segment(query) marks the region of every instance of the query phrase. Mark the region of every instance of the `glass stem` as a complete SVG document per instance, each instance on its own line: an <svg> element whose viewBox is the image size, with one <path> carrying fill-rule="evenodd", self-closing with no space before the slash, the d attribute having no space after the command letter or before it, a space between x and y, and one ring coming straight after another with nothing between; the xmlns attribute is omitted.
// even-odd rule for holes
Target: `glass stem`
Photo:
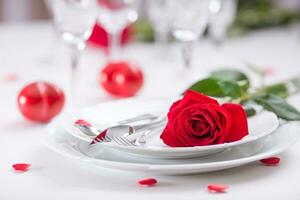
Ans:
<svg viewBox="0 0 300 200"><path fill-rule="evenodd" d="M193 43L192 41L190 42L183 42L181 50L182 51L182 55L185 68L188 69L191 67L191 64L193 52Z"/></svg>
<svg viewBox="0 0 300 200"><path fill-rule="evenodd" d="M209 34L210 34L212 38L214 43L217 45L221 45L226 39L227 28L226 27L218 26L212 26L209 30Z"/></svg>
<svg viewBox="0 0 300 200"><path fill-rule="evenodd" d="M79 77L78 67L79 65L79 51L80 51L77 46L78 45L71 45L70 49L71 51L71 67L70 88L70 96L72 104L75 104L76 98L77 88L79 80L78 81Z"/></svg>
<svg viewBox="0 0 300 200"><path fill-rule="evenodd" d="M164 44L168 43L168 31L166 30L157 29L156 31L155 29L155 42L159 44Z"/></svg>
<svg viewBox="0 0 300 200"><path fill-rule="evenodd" d="M120 31L115 31L117 32L112 32L110 35L110 58L113 59L117 59L117 58L120 54Z"/></svg>

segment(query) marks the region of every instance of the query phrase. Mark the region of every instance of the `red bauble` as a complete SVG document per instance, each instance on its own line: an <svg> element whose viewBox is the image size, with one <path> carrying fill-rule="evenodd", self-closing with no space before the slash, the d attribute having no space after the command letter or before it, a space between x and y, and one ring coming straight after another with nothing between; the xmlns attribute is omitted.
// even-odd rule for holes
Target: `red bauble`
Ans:
<svg viewBox="0 0 300 200"><path fill-rule="evenodd" d="M17 100L19 108L24 117L30 120L40 122L47 122L57 115L62 110L64 103L64 95L63 91L54 85L46 82L33 82L24 87L20 92Z"/></svg>
<svg viewBox="0 0 300 200"><path fill-rule="evenodd" d="M100 83L108 93L118 97L127 97L134 96L141 88L143 84L143 74L139 67L124 61L119 61L117 62L110 62L104 67L99 76L98 79Z"/></svg>

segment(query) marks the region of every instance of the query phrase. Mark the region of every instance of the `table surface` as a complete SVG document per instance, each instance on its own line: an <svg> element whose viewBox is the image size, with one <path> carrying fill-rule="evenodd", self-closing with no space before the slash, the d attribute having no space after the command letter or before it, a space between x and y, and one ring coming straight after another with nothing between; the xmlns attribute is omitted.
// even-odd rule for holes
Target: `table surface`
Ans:
<svg viewBox="0 0 300 200"><path fill-rule="evenodd" d="M0 137L0 200L29 199L73 199L171 199L220 199L224 200L245 199L279 199L300 200L299 184L300 174L300 140L280 156L282 160L278 167L268 167L255 163L232 169L211 173L183 176L155 176L160 182L156 187L142 188L137 185L136 181L150 175L105 170L97 174L84 169L65 158L49 150L43 143L43 137L46 125L27 122L20 114L16 105L16 97L22 86L31 81L38 80L46 80L55 83L67 91L69 81L68 52L53 29L50 23L41 22L25 24L5 24L0 26L0 77L15 73L19 78L15 81L0 81L0 126L1 130ZM123 57L132 60L140 65L145 73L145 84L142 91L137 95L143 98L155 98L175 96L181 92L188 84L204 76L210 71L223 66L230 66L244 71L250 75L253 83L258 84L257 78L244 67L245 62L252 62L260 66L273 69L273 75L266 79L267 83L283 80L300 73L300 27L296 25L282 29L270 29L253 33L243 37L228 40L221 46L217 47L206 39L200 41L195 50L192 74L187 81L182 74L182 64L178 50L179 46L175 44L167 46L133 43L123 49ZM80 100L86 106L113 99L97 86L96 80L97 73L106 60L102 50L96 48L88 47L81 56L80 70L83 75L81 79ZM205 190L208 183L224 183L231 186L226 194L210 194ZM31 171L24 173L16 173L11 170L11 164L25 162L33 164ZM290 99L299 108L299 95Z"/></svg>

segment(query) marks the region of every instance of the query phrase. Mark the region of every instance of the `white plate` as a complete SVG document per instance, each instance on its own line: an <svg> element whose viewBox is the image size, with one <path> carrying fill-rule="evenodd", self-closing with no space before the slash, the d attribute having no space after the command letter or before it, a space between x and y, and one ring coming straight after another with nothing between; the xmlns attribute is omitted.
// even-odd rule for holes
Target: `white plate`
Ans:
<svg viewBox="0 0 300 200"><path fill-rule="evenodd" d="M252 155L253 148L253 144L245 144L227 149L220 153L205 157L190 159L165 159L167 160L136 157L120 151L116 151L110 148L103 147L101 151L94 152L89 150L89 146L87 142L81 141L67 133L62 127L56 126L51 126L46 136L45 141L48 147L64 156L77 160L80 165L95 168L101 171L103 167L111 169L122 170L137 172L143 172L155 174L173 175L209 172L226 169L239 166L265 158L273 156L282 152L296 142L299 136L299 123L290 123L283 125L272 134L267 137L264 147L258 152Z"/></svg>
<svg viewBox="0 0 300 200"><path fill-rule="evenodd" d="M220 152L230 147L232 147L247 143L252 143L267 136L277 129L279 122L275 114L267 111L263 111L255 116L248 119L249 135L238 141L234 142L214 145L190 147L171 148L164 144L160 138L160 132L153 134L147 138L147 145L142 147L132 146L124 146L116 145L113 143L97 143L95 148L103 146L108 146L122 151L147 157L164 158L188 158L205 156ZM67 131L67 132L80 139L89 142L91 141L90 137L85 135L73 126L76 119L84 119L90 122L101 130L109 127L109 124L145 113L150 113L156 115L166 115L171 104L175 100L142 100L133 98L131 99L121 100L103 103L93 107L85 109L76 116L71 117L67 117L60 121L60 123ZM260 143L264 143L262 139Z"/></svg>

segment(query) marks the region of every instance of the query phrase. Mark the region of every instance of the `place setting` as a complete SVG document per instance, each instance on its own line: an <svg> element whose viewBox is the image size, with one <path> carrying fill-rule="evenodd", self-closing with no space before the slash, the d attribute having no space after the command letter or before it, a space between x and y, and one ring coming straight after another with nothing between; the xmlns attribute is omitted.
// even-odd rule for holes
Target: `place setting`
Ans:
<svg viewBox="0 0 300 200"><path fill-rule="evenodd" d="M246 75L240 72L231 70L214 71L208 78L200 80L187 89L182 96L170 99L144 99L136 97L106 102L84 109L76 114L62 117L57 119L48 126L48 133L45 140L48 147L64 156L68 157L82 165L93 166L118 170L168 175L189 174L216 171L236 167L271 157L281 153L297 141L299 134L298 111L269 88L278 87L278 84L261 87L252 92L249 80ZM220 90L221 84L234 84L234 82L224 79L238 77L236 91ZM297 91L296 78L280 84L287 85ZM205 87L201 86L205 83Z"/></svg>

